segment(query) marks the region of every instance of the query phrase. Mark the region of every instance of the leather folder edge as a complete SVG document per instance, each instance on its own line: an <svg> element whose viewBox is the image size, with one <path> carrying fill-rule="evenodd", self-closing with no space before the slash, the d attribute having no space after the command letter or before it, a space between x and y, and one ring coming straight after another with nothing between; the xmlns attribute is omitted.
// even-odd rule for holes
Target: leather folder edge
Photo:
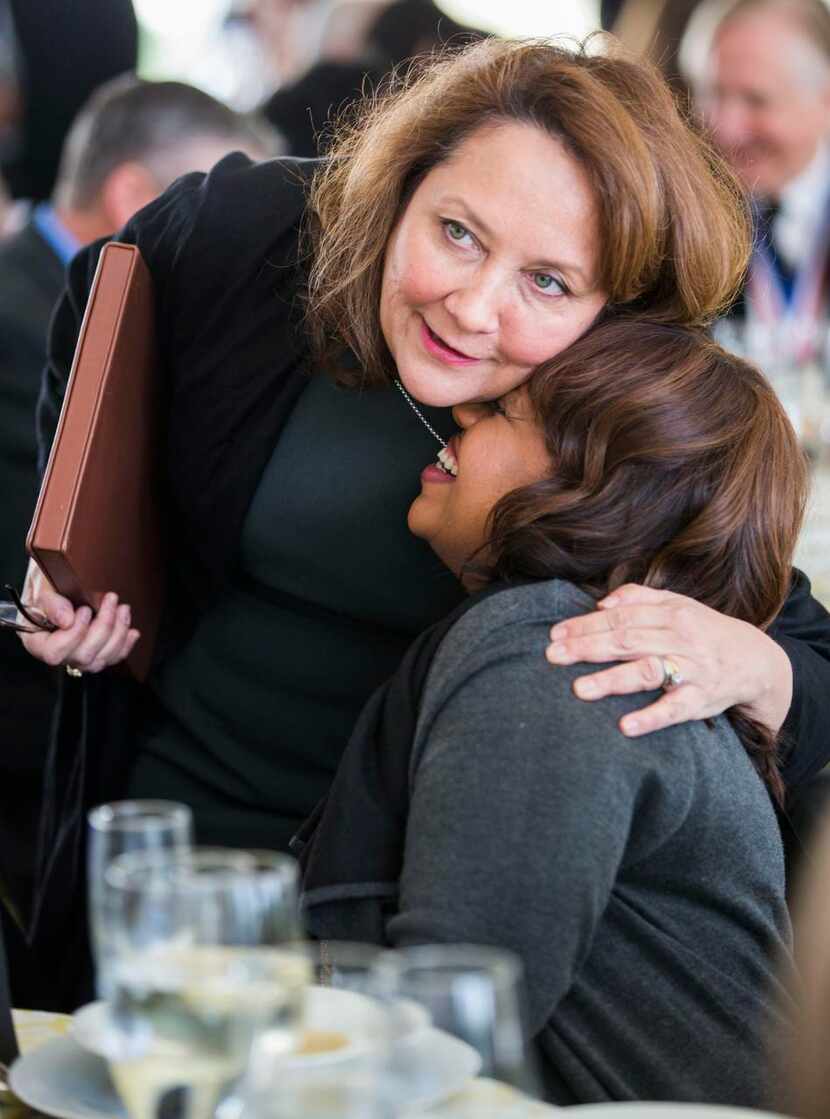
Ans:
<svg viewBox="0 0 830 1119"><path fill-rule="evenodd" d="M43 500L61 444L67 414L80 371L85 359L84 351L90 322L97 301L100 277L108 255L127 250L128 260L127 279L136 268L138 252L135 246L119 242L108 242L101 250L80 329L59 419L26 543L27 550L53 584L74 581L64 554L69 545L65 530L59 539L34 542L39 528ZM85 469L94 422L100 410L105 377L99 384L90 425L84 435L83 444L74 467L74 475L67 506L72 507ZM113 318L112 330L106 344L105 367L111 362L117 338L117 325L120 315ZM125 282L119 312L123 309L127 288Z"/></svg>

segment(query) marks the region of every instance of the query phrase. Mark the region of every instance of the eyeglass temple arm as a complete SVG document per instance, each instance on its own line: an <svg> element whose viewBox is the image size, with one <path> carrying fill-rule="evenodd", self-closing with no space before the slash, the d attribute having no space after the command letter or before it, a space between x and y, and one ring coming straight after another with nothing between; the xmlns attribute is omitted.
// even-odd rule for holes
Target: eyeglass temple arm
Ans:
<svg viewBox="0 0 830 1119"><path fill-rule="evenodd" d="M50 630L54 628L53 624L44 621L33 616L17 591L12 585L5 584L4 589L10 596L21 615L32 625L41 630Z"/></svg>

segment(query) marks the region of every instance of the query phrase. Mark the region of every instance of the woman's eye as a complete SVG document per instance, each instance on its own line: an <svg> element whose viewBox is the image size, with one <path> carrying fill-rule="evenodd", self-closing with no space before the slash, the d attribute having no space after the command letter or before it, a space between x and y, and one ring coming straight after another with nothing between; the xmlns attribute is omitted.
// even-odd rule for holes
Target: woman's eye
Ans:
<svg viewBox="0 0 830 1119"><path fill-rule="evenodd" d="M536 289L542 293L563 294L567 294L568 290L563 282L555 276L549 273L540 272L532 273L532 281Z"/></svg>
<svg viewBox="0 0 830 1119"><path fill-rule="evenodd" d="M469 236L469 232L464 225L457 221L444 219L442 223L447 235L451 241L459 243Z"/></svg>
<svg viewBox="0 0 830 1119"><path fill-rule="evenodd" d="M499 415L506 416L507 413L503 403L500 399L496 399L489 402L491 410Z"/></svg>

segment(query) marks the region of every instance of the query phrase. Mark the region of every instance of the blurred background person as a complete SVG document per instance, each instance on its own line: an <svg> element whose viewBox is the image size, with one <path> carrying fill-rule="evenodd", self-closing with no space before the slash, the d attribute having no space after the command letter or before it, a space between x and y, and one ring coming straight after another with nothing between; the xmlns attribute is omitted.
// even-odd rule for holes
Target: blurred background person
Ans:
<svg viewBox="0 0 830 1119"><path fill-rule="evenodd" d="M683 98L688 98L688 87L679 64L680 46L690 19L701 0L603 0L601 7L601 20L603 29L614 32L632 51L647 56L660 67L675 91Z"/></svg>
<svg viewBox="0 0 830 1119"><path fill-rule="evenodd" d="M698 105L715 141L752 196L756 227L755 246L744 291L716 333L725 344L760 363L784 402L806 449L818 460L827 452L828 422L824 417L828 363L828 317L830 313L830 10L824 0L739 0L726 4L706 0L695 13L682 48L682 60L692 79ZM809 842L816 819L830 801L830 778L822 775L799 790L788 809L802 844ZM812 577L823 579L822 560L809 564ZM801 847L795 844L793 870L800 871ZM824 474L818 474L816 487L824 485Z"/></svg>
<svg viewBox="0 0 830 1119"><path fill-rule="evenodd" d="M40 200L49 198L55 183L62 146L73 119L94 90L104 82L123 73L135 71L138 58L138 24L131 0L85 0L81 3L67 3L63 0L7 0L17 59L19 83L20 113L13 148L2 153L0 169L13 197Z"/></svg>
<svg viewBox="0 0 830 1119"><path fill-rule="evenodd" d="M290 155L310 157L318 155L324 142L326 126L341 108L377 85L392 68L413 57L447 43L460 46L482 36L483 32L450 19L430 0L343 0L325 9L321 20L319 0L254 0L248 16L272 60L275 77L289 76L264 103L261 111L284 138Z"/></svg>
<svg viewBox="0 0 830 1119"><path fill-rule="evenodd" d="M601 25L604 30L612 30L615 23L624 5L624 0L602 0L600 11Z"/></svg>
<svg viewBox="0 0 830 1119"><path fill-rule="evenodd" d="M15 145L20 121L21 105L18 69L18 51L12 25L11 12L8 0L0 0L0 166L10 157ZM0 174L0 238L21 224L25 217L25 212L21 215L19 207L13 202L2 174Z"/></svg>
<svg viewBox="0 0 830 1119"><path fill-rule="evenodd" d="M710 2L701 6L688 33L708 36L708 47L698 54L697 101L714 139L754 199L758 235L744 297L732 313L779 324L783 319L813 321L826 319L829 307L827 286L830 250L830 12L824 0L740 0L724 7Z"/></svg>
<svg viewBox="0 0 830 1119"><path fill-rule="evenodd" d="M34 415L42 371L46 361L46 336L51 311L63 288L65 265L81 246L111 234L184 172L209 169L230 150L241 150L256 159L275 153L270 130L241 116L202 91L178 82L145 82L129 75L103 85L80 113L67 138L52 201L35 205L24 228L0 242L0 491L5 495L0 533L0 582L21 586L26 566L24 543L38 491ZM18 642L3 642L0 648L0 740L15 747L4 752L0 777L0 870L20 909L25 913L31 877L42 768L55 694L53 671L28 656Z"/></svg>

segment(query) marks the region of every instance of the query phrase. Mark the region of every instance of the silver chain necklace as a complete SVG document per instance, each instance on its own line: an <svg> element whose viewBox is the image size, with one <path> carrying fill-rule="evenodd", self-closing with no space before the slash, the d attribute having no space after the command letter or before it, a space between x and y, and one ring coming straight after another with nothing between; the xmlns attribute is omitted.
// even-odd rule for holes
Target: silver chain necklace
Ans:
<svg viewBox="0 0 830 1119"><path fill-rule="evenodd" d="M447 444L437 433L425 417L409 395L399 379L395 379L394 383L400 391L416 415L421 421L429 432L439 443L445 449Z"/></svg>

